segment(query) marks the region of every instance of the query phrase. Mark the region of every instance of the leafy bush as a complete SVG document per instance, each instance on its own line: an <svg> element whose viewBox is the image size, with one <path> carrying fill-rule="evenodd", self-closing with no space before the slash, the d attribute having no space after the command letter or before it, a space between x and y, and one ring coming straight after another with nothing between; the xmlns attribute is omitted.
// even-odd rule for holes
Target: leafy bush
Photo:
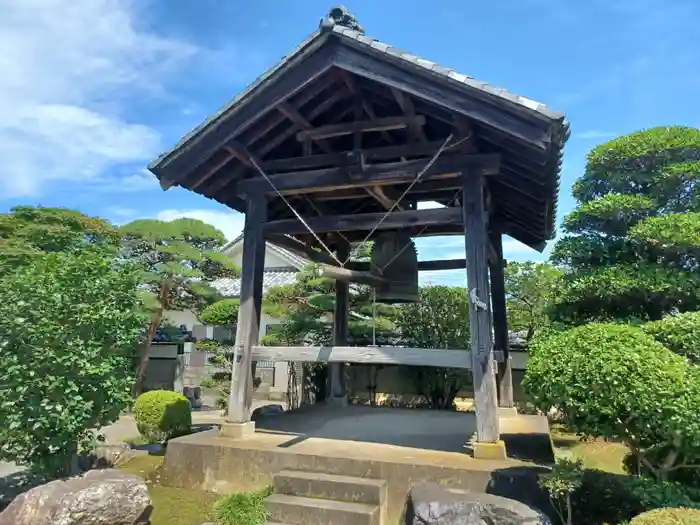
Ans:
<svg viewBox="0 0 700 525"><path fill-rule="evenodd" d="M209 325L220 326L229 326L235 324L237 321L240 304L239 299L223 299L208 306L202 311L199 317L205 323Z"/></svg>
<svg viewBox="0 0 700 525"><path fill-rule="evenodd" d="M272 487L267 487L259 491L246 493L235 493L227 496L217 501L214 507L214 516L218 524L223 525L263 525L267 523L268 513L264 506L263 500L272 493Z"/></svg>
<svg viewBox="0 0 700 525"><path fill-rule="evenodd" d="M646 512L634 518L629 525L700 525L700 510L681 508L665 508L663 509L658 509Z"/></svg>
<svg viewBox="0 0 700 525"><path fill-rule="evenodd" d="M134 410L138 431L145 438L152 442L162 442L174 437L189 433L192 422L190 403L186 397L173 391L161 390L155 390L141 394L137 399L134 405Z"/></svg>
<svg viewBox="0 0 700 525"><path fill-rule="evenodd" d="M663 320L654 322L648 323L643 326L644 331L667 348L677 354L687 358L693 363L700 365L700 312L688 312L677 315L667 316Z"/></svg>
<svg viewBox="0 0 700 525"><path fill-rule="evenodd" d="M559 459L554 466L551 472L540 476L539 482L540 486L548 492L551 503L563 523L567 525L572 525L573 521L572 503L571 499L573 494L579 489L583 481L583 469L581 461L572 461L564 459Z"/></svg>
<svg viewBox="0 0 700 525"><path fill-rule="evenodd" d="M132 269L116 266L110 252L96 248L67 253L37 254L19 268L0 279L0 397L0 460L17 462L49 476L65 476L71 469L72 459L77 452L93 445L97 429L116 421L131 399L129 392L132 381L131 360L143 331L146 318L141 312L136 288L137 274Z"/></svg>
<svg viewBox="0 0 700 525"><path fill-rule="evenodd" d="M700 404L700 376L686 360L674 354L635 326L592 323L563 332L551 332L536 338L523 385L537 407L546 412L553 408L559 410L566 425L575 432L588 437L601 437L621 441L630 447L660 480L666 480L670 472L680 467L686 455L694 453L693 446L700 441L700 421L697 417L697 408ZM669 448L662 465L651 465L646 459L647 449Z"/></svg>
<svg viewBox="0 0 700 525"><path fill-rule="evenodd" d="M662 507L697 507L698 503L688 489L676 483L660 483L648 478L615 474L593 469L585 469L581 485L572 495L573 523L584 523L588 525L597 525L614 524L626 522L643 512Z"/></svg>
<svg viewBox="0 0 700 525"><path fill-rule="evenodd" d="M441 286L425 286L420 288L420 302L402 305L396 309L394 321L399 334L401 344L409 347L430 348L471 349L471 344L468 324L465 320L469 317L468 295L465 288ZM432 408L440 409L451 408L459 391L471 384L471 375L469 371L431 367L402 367L402 369L413 381L417 392L427 398Z"/></svg>

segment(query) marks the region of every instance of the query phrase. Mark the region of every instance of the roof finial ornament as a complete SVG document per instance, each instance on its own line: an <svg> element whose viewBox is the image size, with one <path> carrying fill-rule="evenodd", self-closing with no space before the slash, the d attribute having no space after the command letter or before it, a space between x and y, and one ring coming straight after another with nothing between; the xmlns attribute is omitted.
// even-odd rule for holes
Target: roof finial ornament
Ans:
<svg viewBox="0 0 700 525"><path fill-rule="evenodd" d="M332 30L333 25L338 25L357 31L362 34L364 34L364 28L359 24L354 16L343 6L338 6L331 8L327 16L321 20L320 27L322 32Z"/></svg>

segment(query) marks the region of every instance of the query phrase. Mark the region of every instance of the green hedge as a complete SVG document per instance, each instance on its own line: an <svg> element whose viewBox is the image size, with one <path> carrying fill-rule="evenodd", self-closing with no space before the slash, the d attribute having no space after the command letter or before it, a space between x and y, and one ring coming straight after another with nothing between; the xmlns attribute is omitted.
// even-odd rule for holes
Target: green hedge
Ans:
<svg viewBox="0 0 700 525"><path fill-rule="evenodd" d="M663 509L658 509L646 512L634 518L629 525L700 525L700 510L680 508L665 508Z"/></svg>
<svg viewBox="0 0 700 525"><path fill-rule="evenodd" d="M192 422L190 402L186 397L173 391L161 390L153 390L139 396L134 405L134 410L138 431L146 439L152 442L163 442L173 437L184 435L190 432Z"/></svg>
<svg viewBox="0 0 700 525"><path fill-rule="evenodd" d="M644 512L663 507L695 507L700 506L689 489L676 483L659 483L650 478L617 474L593 469L585 469L581 486L572 494L572 502L574 522L589 525L604 525L625 523Z"/></svg>

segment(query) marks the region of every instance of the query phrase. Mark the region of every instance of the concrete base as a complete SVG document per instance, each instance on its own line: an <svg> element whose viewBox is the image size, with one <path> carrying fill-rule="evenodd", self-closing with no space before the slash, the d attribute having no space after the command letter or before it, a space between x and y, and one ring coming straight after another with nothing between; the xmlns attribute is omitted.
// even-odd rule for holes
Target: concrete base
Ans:
<svg viewBox="0 0 700 525"><path fill-rule="evenodd" d="M498 410L498 414L500 418L513 418L518 416L518 412L516 407L499 407Z"/></svg>
<svg viewBox="0 0 700 525"><path fill-rule="evenodd" d="M247 439L228 439L215 430L189 435L169 441L161 481L167 485L224 493L255 490L270 484L283 471L318 473L385 480L387 493L387 523L398 523L412 483L431 481L476 492L486 492L512 498L536 506L540 503L537 476L544 470L536 468L531 461L553 461L553 456L547 419L539 416L520 416L501 420L501 437L505 443L491 449L487 459L475 458L469 443L474 441L475 419L472 413L427 410L349 406L342 410L324 403L259 419L254 435ZM542 505L546 505L548 497L543 493ZM495 458L494 448L502 455ZM482 458L485 452L477 445ZM507 449L508 459L502 454Z"/></svg>
<svg viewBox="0 0 700 525"><path fill-rule="evenodd" d="M343 396L344 397L330 397L326 399L325 403L327 406L340 407L344 407L348 406L348 401L347 397Z"/></svg>
<svg viewBox="0 0 700 525"><path fill-rule="evenodd" d="M236 423L226 422L222 423L219 432L219 437L238 440L239 439L245 439L254 437L255 433L255 423L251 421L244 423Z"/></svg>
<svg viewBox="0 0 700 525"><path fill-rule="evenodd" d="M473 456L475 459L488 460L505 461L507 457L506 447L504 441L497 441L499 442L491 443L475 442L472 446Z"/></svg>

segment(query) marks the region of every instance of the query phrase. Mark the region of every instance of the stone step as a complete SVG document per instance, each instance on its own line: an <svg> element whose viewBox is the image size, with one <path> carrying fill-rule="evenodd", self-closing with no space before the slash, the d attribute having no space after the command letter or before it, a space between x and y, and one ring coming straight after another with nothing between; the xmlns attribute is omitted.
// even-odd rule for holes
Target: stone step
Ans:
<svg viewBox="0 0 700 525"><path fill-rule="evenodd" d="M269 514L269 519L273 522L282 522L291 525L380 525L380 510L378 506L329 500L279 494L274 494L265 499L265 506Z"/></svg>
<svg viewBox="0 0 700 525"><path fill-rule="evenodd" d="M386 499L386 482L382 480L319 473L285 470L275 475L273 481L275 493L294 496L313 497L348 502L382 506Z"/></svg>

